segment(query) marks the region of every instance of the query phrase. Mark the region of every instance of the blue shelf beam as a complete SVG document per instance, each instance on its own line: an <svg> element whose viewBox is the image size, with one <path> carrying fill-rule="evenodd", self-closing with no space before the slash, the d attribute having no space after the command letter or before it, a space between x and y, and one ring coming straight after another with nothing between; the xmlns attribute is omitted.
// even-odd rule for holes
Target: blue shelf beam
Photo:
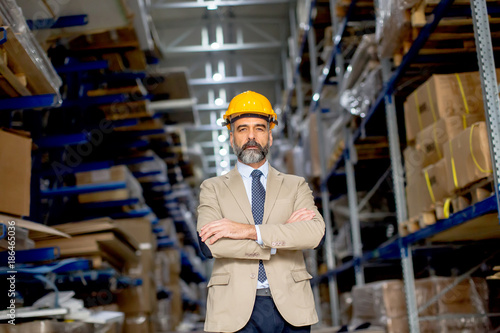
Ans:
<svg viewBox="0 0 500 333"><path fill-rule="evenodd" d="M83 163L79 165L73 167L66 165L62 165L64 166L59 165L60 169L64 170L64 173L73 173L91 171L105 169L107 169L111 167L113 163L112 161L102 161L100 162L93 162ZM55 171L55 167L50 169L44 169L39 172L40 177L45 177L59 174Z"/></svg>
<svg viewBox="0 0 500 333"><path fill-rule="evenodd" d="M47 261L52 261L58 259L60 255L60 250L56 247L49 247L47 248L43 248L24 250L16 250L15 257L16 264L29 263ZM8 256L8 251L0 252L0 266L4 266L7 262Z"/></svg>
<svg viewBox="0 0 500 333"><path fill-rule="evenodd" d="M91 97L83 97L78 99L64 100L61 107L85 107L104 104L121 103L125 102L129 99L127 94L112 94L110 95L99 96Z"/></svg>
<svg viewBox="0 0 500 333"><path fill-rule="evenodd" d="M156 171L142 172L133 172L134 177L138 178L151 176L160 175L162 174L162 171L158 170L154 170Z"/></svg>
<svg viewBox="0 0 500 333"><path fill-rule="evenodd" d="M0 27L0 45L4 44L7 40L7 32L5 27Z"/></svg>
<svg viewBox="0 0 500 333"><path fill-rule="evenodd" d="M148 215L152 212L150 208L144 208L142 209L138 209L125 212L122 212L109 214L109 218L110 217L114 219L120 219L135 218L139 218L144 217Z"/></svg>
<svg viewBox="0 0 500 333"><path fill-rule="evenodd" d="M152 156L141 156L143 157L124 158L115 161L115 165L130 165L137 164L145 162L154 161L154 157Z"/></svg>
<svg viewBox="0 0 500 333"><path fill-rule="evenodd" d="M134 119L124 119L111 121L114 128L120 127L124 127L133 126L139 124L139 120L136 118L132 118Z"/></svg>
<svg viewBox="0 0 500 333"><path fill-rule="evenodd" d="M163 134L165 133L165 129L161 128L157 129L141 130L122 131L116 132L115 133L115 134L119 134L120 136L129 137L136 137L152 135Z"/></svg>
<svg viewBox="0 0 500 333"><path fill-rule="evenodd" d="M30 109L50 107L57 106L60 102L60 97L55 94L43 94L41 95L27 96L8 98L4 99L0 99L0 110L9 110L26 109Z"/></svg>
<svg viewBox="0 0 500 333"><path fill-rule="evenodd" d="M49 190L41 190L41 197L50 197L63 196L76 195L94 192L106 191L111 190L122 189L126 188L126 182L110 182L108 183L103 183L93 184L74 186L69 186L57 188Z"/></svg>
<svg viewBox="0 0 500 333"><path fill-rule="evenodd" d="M128 206L133 205L139 203L139 199L137 198L132 198L130 199L123 200L119 200L100 202L94 202L90 203L82 204L79 206L83 209L93 209L112 208L117 207Z"/></svg>
<svg viewBox="0 0 500 333"><path fill-rule="evenodd" d="M52 29L61 28L79 26L83 26L88 24L88 16L84 14L79 15L75 15L61 16L56 19L51 18L34 20L25 20L30 30Z"/></svg>
<svg viewBox="0 0 500 333"><path fill-rule="evenodd" d="M74 271L85 270L89 270L91 267L91 260L71 258L43 265L23 264L17 265L15 270L18 274L35 275L45 274L52 273L66 273ZM11 270L7 267L0 267L0 275L8 275Z"/></svg>
<svg viewBox="0 0 500 333"><path fill-rule="evenodd" d="M83 133L78 133L76 134L60 135L56 135L44 137L35 140L35 144L40 148L45 148L43 149L52 148L58 148L71 145L75 145L87 143L88 141L87 135Z"/></svg>
<svg viewBox="0 0 500 333"><path fill-rule="evenodd" d="M488 198L452 215L447 219L439 220L434 224L403 237L399 237L387 244L385 244L374 250L366 253L360 258L356 258L326 273L316 277L312 281L313 284L318 283L322 280L330 276L336 275L352 267L356 264L360 264L375 259L400 259L400 247L407 247L421 240L426 239L457 226L468 222L473 219L489 213L493 213L497 211L496 196L494 195Z"/></svg>
<svg viewBox="0 0 500 333"><path fill-rule="evenodd" d="M55 69L58 74L63 74L77 72L82 72L94 70L99 70L108 69L109 65L108 61L104 60L93 61L85 62L80 62L75 60L71 60L66 64L62 66L56 67Z"/></svg>

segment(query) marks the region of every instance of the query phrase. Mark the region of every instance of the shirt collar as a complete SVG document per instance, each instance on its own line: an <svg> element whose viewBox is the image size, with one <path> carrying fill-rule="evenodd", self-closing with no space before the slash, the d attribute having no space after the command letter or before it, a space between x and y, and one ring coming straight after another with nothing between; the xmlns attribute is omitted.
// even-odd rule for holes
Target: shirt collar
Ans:
<svg viewBox="0 0 500 333"><path fill-rule="evenodd" d="M237 164L237 169L242 177L249 178L251 178L251 174L254 169L250 166L243 163L241 163L238 159ZM266 161L262 166L258 168L263 174L264 175L265 179L267 179L269 168L269 164L267 160Z"/></svg>

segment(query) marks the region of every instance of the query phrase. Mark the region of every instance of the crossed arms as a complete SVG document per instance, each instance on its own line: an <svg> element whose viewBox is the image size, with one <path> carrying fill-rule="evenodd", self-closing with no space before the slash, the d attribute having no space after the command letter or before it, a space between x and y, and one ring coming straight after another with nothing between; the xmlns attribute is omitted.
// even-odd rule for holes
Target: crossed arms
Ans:
<svg viewBox="0 0 500 333"><path fill-rule="evenodd" d="M214 185L206 182L201 186L198 226L200 245L206 256L220 258L255 259L269 260L271 248L287 250L294 250L311 249L317 247L324 236L325 226L322 218L315 206L311 191L306 183L303 181L298 184L296 200L294 204L294 211L283 224L265 224L259 226L263 245L256 243L257 235L255 225L233 221L222 216Z"/></svg>

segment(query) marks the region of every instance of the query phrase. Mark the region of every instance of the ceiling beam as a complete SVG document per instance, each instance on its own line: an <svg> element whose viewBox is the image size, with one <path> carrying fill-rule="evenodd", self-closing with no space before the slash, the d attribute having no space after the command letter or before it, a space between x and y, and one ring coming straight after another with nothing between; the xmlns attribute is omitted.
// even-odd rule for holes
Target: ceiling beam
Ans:
<svg viewBox="0 0 500 333"><path fill-rule="evenodd" d="M281 81L283 76L277 75L255 75L253 76L229 77L224 77L226 78L219 80L221 81L216 81L211 78L206 78L190 79L189 84L193 86L206 85L210 85L233 84L254 82L277 81Z"/></svg>
<svg viewBox="0 0 500 333"><path fill-rule="evenodd" d="M213 20L205 19L197 19L193 18L188 20L184 19L168 20L154 19L154 24L157 30L172 29L182 27L186 27L190 28L197 27L203 27L213 23ZM272 18L244 17L233 18L229 17L224 17L220 23L225 25L232 24L243 24L241 23L258 25L261 24L267 24L271 25L282 26L288 23L288 18L286 17L277 16Z"/></svg>
<svg viewBox="0 0 500 333"><path fill-rule="evenodd" d="M215 6L219 7L236 6L263 5L283 4L292 2L289 0L259 0L231 1L216 0L212 1L199 2L197 1L187 2L170 2L166 3L158 2L151 4L150 8L157 9L178 9L201 8L205 8L208 6Z"/></svg>
<svg viewBox="0 0 500 333"><path fill-rule="evenodd" d="M276 48L280 48L285 44L282 42L265 42L261 43L253 43L237 44L233 43L220 45L220 48L215 49L208 45L207 46L199 45L188 46L172 47L161 47L161 51L166 55L171 54L187 53L212 52L210 53L229 51L250 50L267 49Z"/></svg>

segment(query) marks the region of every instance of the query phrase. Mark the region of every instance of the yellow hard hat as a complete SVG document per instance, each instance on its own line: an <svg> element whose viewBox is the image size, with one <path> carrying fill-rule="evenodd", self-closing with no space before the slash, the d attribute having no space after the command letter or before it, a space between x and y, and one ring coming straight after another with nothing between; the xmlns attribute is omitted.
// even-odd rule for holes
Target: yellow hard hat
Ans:
<svg viewBox="0 0 500 333"><path fill-rule="evenodd" d="M247 91L237 95L232 99L226 112L223 117L225 121L222 126L226 126L231 131L231 122L244 117L258 117L267 120L270 124L270 129L271 129L278 124L277 115L272 108L271 104L266 97L258 93L251 91Z"/></svg>

